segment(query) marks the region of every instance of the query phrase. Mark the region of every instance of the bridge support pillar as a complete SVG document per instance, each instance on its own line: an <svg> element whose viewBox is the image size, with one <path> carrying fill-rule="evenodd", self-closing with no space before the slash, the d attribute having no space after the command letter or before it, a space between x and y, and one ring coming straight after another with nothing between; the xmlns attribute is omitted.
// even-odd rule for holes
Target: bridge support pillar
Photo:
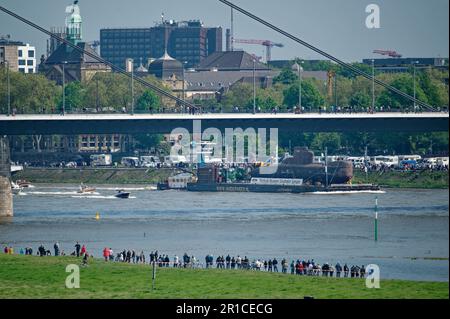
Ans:
<svg viewBox="0 0 450 319"><path fill-rule="evenodd" d="M0 217L13 217L13 200L11 186L11 175L10 156L9 139L5 136L0 136Z"/></svg>

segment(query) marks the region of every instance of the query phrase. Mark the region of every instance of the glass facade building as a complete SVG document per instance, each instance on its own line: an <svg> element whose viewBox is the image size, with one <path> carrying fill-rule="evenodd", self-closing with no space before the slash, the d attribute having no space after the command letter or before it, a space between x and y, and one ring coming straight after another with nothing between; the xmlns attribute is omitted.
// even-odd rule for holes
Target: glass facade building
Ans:
<svg viewBox="0 0 450 319"><path fill-rule="evenodd" d="M213 53L222 51L222 27L207 28L199 21L177 22L171 21L167 21L154 27L148 28L135 28L101 29L100 35L101 56L119 67L124 68L126 59L130 58L134 60L135 68L139 66L140 60L146 61L162 57L167 49L169 55L183 63L188 67L192 67L198 64L202 61L209 55Z"/></svg>

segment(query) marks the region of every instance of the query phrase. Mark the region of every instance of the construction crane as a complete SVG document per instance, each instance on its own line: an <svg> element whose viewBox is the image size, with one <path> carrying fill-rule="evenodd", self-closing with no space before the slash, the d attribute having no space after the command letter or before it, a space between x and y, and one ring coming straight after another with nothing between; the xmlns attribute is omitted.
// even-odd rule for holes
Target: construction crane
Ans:
<svg viewBox="0 0 450 319"><path fill-rule="evenodd" d="M262 40L242 39L234 39L233 42L235 43L246 44L261 45L266 47L266 62L272 61L271 60L271 51L273 47L277 47L281 48L285 46L284 45L280 43L275 43L269 40Z"/></svg>
<svg viewBox="0 0 450 319"><path fill-rule="evenodd" d="M395 51L389 50L378 50L378 49L373 51L374 54L386 55L393 58L400 58L403 56Z"/></svg>

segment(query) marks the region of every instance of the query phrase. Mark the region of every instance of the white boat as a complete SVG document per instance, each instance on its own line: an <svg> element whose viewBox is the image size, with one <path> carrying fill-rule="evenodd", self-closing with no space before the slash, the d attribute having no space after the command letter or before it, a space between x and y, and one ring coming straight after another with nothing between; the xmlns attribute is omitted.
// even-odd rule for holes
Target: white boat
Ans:
<svg viewBox="0 0 450 319"><path fill-rule="evenodd" d="M80 194L91 194L96 192L96 189L92 187L88 187L88 186L83 184L82 182L77 193Z"/></svg>
<svg viewBox="0 0 450 319"><path fill-rule="evenodd" d="M25 188L29 188L34 187L29 181L23 180L17 180L16 183L19 187Z"/></svg>
<svg viewBox="0 0 450 319"><path fill-rule="evenodd" d="M18 195L23 189L23 187L19 186L19 185L12 181L11 182L11 188L12 192L14 195Z"/></svg>

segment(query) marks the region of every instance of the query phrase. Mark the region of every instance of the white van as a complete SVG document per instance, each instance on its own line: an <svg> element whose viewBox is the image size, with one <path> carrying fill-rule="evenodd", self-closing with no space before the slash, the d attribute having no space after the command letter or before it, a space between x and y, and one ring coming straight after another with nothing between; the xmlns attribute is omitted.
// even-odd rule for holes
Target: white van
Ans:
<svg viewBox="0 0 450 319"><path fill-rule="evenodd" d="M123 157L121 160L121 164L126 167L138 167L139 165L139 158L135 157Z"/></svg>
<svg viewBox="0 0 450 319"><path fill-rule="evenodd" d="M95 167L98 166L111 166L112 164L112 155L110 154L100 154L98 155L91 155L90 158L90 162L91 166Z"/></svg>
<svg viewBox="0 0 450 319"><path fill-rule="evenodd" d="M352 162L354 167L357 168L363 168L365 165L365 158L363 157L348 157L347 160Z"/></svg>
<svg viewBox="0 0 450 319"><path fill-rule="evenodd" d="M159 157L155 156L141 156L140 159L140 165L141 167L152 168L159 167L157 166L162 164L161 163Z"/></svg>
<svg viewBox="0 0 450 319"><path fill-rule="evenodd" d="M177 165L181 163L188 163L188 162L185 156L177 155L169 155L171 156L166 156L164 159L164 165L166 166L170 166Z"/></svg>
<svg viewBox="0 0 450 319"><path fill-rule="evenodd" d="M372 157L370 162L371 162L372 165L384 165L390 167L398 167L400 160L398 156L374 156L376 157Z"/></svg>
<svg viewBox="0 0 450 319"><path fill-rule="evenodd" d="M404 161L418 161L422 159L423 158L419 155L399 155L398 158L399 162Z"/></svg>

